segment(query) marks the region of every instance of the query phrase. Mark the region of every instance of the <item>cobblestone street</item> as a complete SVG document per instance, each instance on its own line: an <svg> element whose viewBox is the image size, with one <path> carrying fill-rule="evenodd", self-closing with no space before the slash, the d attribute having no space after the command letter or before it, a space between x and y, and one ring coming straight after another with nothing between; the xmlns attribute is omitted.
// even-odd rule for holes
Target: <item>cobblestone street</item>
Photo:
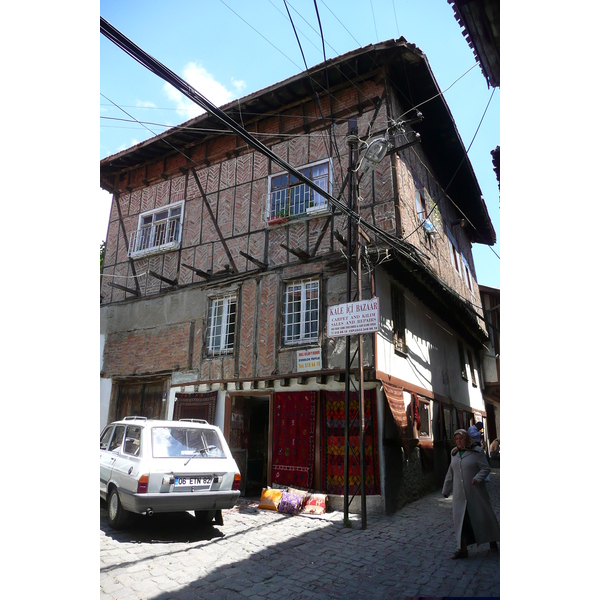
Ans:
<svg viewBox="0 0 600 600"><path fill-rule="evenodd" d="M343 526L343 512L330 512L322 517L290 516L256 508L256 502L242 501L232 509L223 513L224 525L199 529L192 514L156 515L150 519L136 515L126 531L115 532L107 524L105 507L101 507L100 530L101 599L218 599L239 597L256 598L277 596L288 598L384 598L464 596L498 597L500 584L499 555L489 551L488 545L469 547L470 555L467 560L450 560L449 556L455 549L450 500L436 492L410 504L392 516L368 516L367 529L362 531L360 515L351 515L352 528ZM494 508L499 517L499 469L493 469L488 487Z"/></svg>

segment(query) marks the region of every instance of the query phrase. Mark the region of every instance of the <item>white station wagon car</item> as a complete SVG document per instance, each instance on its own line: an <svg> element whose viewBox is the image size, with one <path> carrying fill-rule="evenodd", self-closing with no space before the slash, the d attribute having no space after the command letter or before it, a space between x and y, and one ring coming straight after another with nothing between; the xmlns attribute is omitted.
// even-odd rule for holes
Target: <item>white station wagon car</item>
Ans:
<svg viewBox="0 0 600 600"><path fill-rule="evenodd" d="M208 524L215 518L222 525L221 510L233 507L240 496L240 472L220 429L200 420L163 421L147 419L143 417L127 417L108 425L100 436L100 496L108 503L108 522L113 529L124 528L130 512L151 516L155 513L193 511L200 524Z"/></svg>

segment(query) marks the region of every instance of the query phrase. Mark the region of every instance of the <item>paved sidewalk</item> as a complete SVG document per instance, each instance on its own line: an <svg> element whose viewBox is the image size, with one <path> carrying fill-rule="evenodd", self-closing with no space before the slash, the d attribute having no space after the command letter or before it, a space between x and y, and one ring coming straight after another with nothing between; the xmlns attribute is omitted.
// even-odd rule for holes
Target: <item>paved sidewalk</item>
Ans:
<svg viewBox="0 0 600 600"><path fill-rule="evenodd" d="M108 527L105 509L101 508L100 535L101 599L167 599L286 598L342 599L357 598L403 599L407 597L500 597L500 555L489 551L488 545L470 547L468 560L449 560L455 548L450 499L443 499L440 490L410 504L392 516L368 516L366 530L362 530L360 515L351 515L351 528L343 526L343 513L336 511L320 517L289 516L256 508L256 503L242 502L223 514L225 525L199 529L192 514L156 515L151 518L137 517L126 531L117 532ZM493 469L488 487L494 508L499 518L500 470Z"/></svg>

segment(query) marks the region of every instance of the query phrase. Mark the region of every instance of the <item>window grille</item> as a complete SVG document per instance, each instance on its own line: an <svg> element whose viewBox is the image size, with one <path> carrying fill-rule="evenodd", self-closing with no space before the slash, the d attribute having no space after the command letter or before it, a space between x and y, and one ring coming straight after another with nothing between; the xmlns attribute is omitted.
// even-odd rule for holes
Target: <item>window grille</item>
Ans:
<svg viewBox="0 0 600 600"><path fill-rule="evenodd" d="M208 329L207 336L207 353L213 356L232 353L234 348L236 314L237 308L237 300L235 295L232 295L223 297L212 299L210 303L209 310Z"/></svg>
<svg viewBox="0 0 600 600"><path fill-rule="evenodd" d="M301 216L311 212L327 209L326 198L305 184L300 182L294 175L287 173L281 173L270 178L267 212L267 220L272 223ZM325 191L329 192L330 169L329 160L312 166L299 169L299 171Z"/></svg>
<svg viewBox="0 0 600 600"><path fill-rule="evenodd" d="M286 285L284 304L284 343L290 345L312 343L318 341L319 321L319 281L314 279L296 281Z"/></svg>
<svg viewBox="0 0 600 600"><path fill-rule="evenodd" d="M181 240L183 204L177 204L140 215L138 229L132 233L129 248L129 257L178 247Z"/></svg>

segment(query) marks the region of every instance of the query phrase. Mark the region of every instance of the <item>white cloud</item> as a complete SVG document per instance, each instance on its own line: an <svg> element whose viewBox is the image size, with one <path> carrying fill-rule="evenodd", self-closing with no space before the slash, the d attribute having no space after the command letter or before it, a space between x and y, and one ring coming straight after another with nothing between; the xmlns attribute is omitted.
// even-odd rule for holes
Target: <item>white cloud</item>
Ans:
<svg viewBox="0 0 600 600"><path fill-rule="evenodd" d="M188 83L196 90L215 105L220 106L232 100L235 95L219 82L198 63L190 62L185 66L182 77ZM186 120L194 117L204 112L199 106L190 100L169 84L165 82L163 89L170 100L175 103L178 111ZM239 84L243 84L243 82L233 82L237 90Z"/></svg>
<svg viewBox="0 0 600 600"><path fill-rule="evenodd" d="M246 82L242 80L235 80L231 77L231 82L234 87L238 93L241 93L246 87Z"/></svg>
<svg viewBox="0 0 600 600"><path fill-rule="evenodd" d="M136 106L142 108L156 108L156 104L154 102L150 101L145 101L137 100L136 102Z"/></svg>

